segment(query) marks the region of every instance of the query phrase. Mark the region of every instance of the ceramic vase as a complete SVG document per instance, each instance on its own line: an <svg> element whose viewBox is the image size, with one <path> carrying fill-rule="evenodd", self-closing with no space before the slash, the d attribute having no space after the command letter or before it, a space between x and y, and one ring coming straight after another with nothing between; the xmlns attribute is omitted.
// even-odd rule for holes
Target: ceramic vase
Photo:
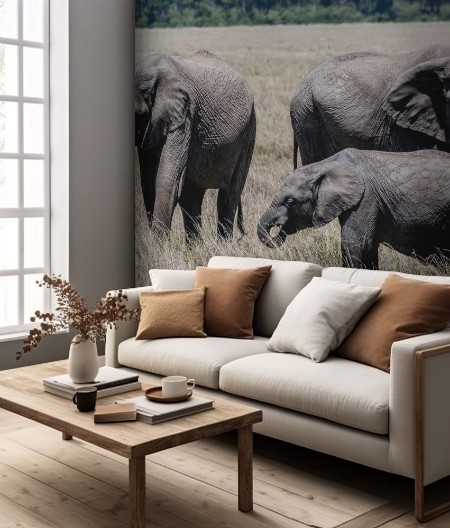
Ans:
<svg viewBox="0 0 450 528"><path fill-rule="evenodd" d="M96 343L90 339L83 339L79 334L72 339L69 353L68 368L68 372L69 376L74 383L88 383L94 381L98 373L99 369L97 349Z"/></svg>

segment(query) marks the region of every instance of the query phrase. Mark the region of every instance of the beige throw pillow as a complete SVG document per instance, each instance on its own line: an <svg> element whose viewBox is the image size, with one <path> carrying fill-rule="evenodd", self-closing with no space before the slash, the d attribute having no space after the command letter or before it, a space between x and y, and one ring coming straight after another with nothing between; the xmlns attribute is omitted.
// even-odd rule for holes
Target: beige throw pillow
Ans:
<svg viewBox="0 0 450 528"><path fill-rule="evenodd" d="M268 343L267 347L270 351L295 353L310 357L313 361L320 362L326 359L330 351L338 347L373 303L380 292L380 288L357 285L315 277L303 288L289 305Z"/></svg>
<svg viewBox="0 0 450 528"><path fill-rule="evenodd" d="M270 273L271 265L247 269L232 269L197 267L196 272L196 287L206 287L205 304L205 331L210 336L214 336L238 338L253 338L253 324L254 305L263 285Z"/></svg>
<svg viewBox="0 0 450 528"><path fill-rule="evenodd" d="M204 309L205 287L192 290L172 290L149 292L141 292L140 297L141 314L136 339L151 339L169 337L205 337L204 326Z"/></svg>
<svg viewBox="0 0 450 528"><path fill-rule="evenodd" d="M445 328L450 322L450 285L436 284L429 282L406 278L393 274L388 276L382 286L381 293L373 306L348 337L336 351L336 355L359 362L390 372L390 363L391 349L393 342L420 335L431 333Z"/></svg>

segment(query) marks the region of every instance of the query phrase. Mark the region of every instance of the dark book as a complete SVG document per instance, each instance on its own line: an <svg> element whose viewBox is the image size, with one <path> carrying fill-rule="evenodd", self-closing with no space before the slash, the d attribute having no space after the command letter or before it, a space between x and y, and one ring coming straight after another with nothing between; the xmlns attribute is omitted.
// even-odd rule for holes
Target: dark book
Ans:
<svg viewBox="0 0 450 528"><path fill-rule="evenodd" d="M97 398L102 398L116 394L123 393L139 389L141 389L141 382L137 381L132 382L124 384L97 390ZM62 390L58 387L49 384L49 385L44 384L44 391L48 392L67 399L72 399L76 391L66 389Z"/></svg>
<svg viewBox="0 0 450 528"><path fill-rule="evenodd" d="M65 374L43 379L44 386L56 388L61 391L65 391L73 394L81 387L96 387L100 392L100 390L127 384L138 381L139 377L137 374L130 373L121 369L104 366L99 368L99 372L94 382L79 384L72 382L68 374Z"/></svg>

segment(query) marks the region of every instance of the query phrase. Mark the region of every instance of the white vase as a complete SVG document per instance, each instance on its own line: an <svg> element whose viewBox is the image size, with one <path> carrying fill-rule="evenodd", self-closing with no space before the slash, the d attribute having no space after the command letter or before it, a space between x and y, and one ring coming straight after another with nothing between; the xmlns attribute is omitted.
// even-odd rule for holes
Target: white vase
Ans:
<svg viewBox="0 0 450 528"><path fill-rule="evenodd" d="M94 381L98 373L99 369L97 349L96 343L90 339L83 339L79 334L73 338L70 348L68 364L68 372L69 376L74 383L88 383Z"/></svg>

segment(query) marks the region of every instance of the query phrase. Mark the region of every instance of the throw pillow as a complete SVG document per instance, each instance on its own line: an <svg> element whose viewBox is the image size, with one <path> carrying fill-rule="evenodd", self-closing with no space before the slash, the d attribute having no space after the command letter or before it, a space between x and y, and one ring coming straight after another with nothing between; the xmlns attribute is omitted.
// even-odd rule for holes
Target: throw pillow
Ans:
<svg viewBox="0 0 450 528"><path fill-rule="evenodd" d="M271 265L247 269L232 269L197 267L196 272L196 287L206 287L205 304L205 331L210 336L214 336L251 339L253 335L253 324L254 305L263 285L270 273Z"/></svg>
<svg viewBox="0 0 450 528"><path fill-rule="evenodd" d="M394 274L388 276L382 286L381 294L374 305L336 352L339 356L370 365L389 372L390 366L391 347L393 342L416 336L434 332L445 328L450 322L450 285L437 284L413 279L408 279Z"/></svg>
<svg viewBox="0 0 450 528"><path fill-rule="evenodd" d="M319 362L325 360L330 351L338 347L360 319L373 303L380 292L380 288L362 286L324 279L320 277L314 277L297 295L287 308L285 312L267 345L268 349L277 352L287 352L299 354L309 357L314 361Z"/></svg>
<svg viewBox="0 0 450 528"><path fill-rule="evenodd" d="M204 309L205 287L192 290L171 290L151 292L141 292L140 297L141 314L136 339L151 339L169 337L205 337L204 326Z"/></svg>

